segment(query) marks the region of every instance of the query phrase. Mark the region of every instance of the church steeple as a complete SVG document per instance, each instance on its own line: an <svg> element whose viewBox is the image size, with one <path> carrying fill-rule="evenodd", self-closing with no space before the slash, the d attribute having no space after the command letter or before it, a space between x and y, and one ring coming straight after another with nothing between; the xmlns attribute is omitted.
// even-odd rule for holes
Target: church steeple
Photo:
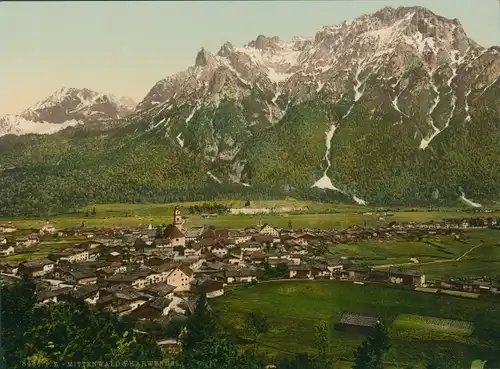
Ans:
<svg viewBox="0 0 500 369"><path fill-rule="evenodd" d="M173 225L177 227L178 229L182 231L183 229L183 224L184 222L181 213L180 207L178 206L177 205L174 209L174 216Z"/></svg>

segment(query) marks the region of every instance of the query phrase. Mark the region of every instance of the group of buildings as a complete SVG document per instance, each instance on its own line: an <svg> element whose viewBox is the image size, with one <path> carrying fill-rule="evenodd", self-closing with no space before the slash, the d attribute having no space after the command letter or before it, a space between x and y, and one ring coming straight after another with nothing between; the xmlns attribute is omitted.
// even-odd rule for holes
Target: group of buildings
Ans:
<svg viewBox="0 0 500 369"><path fill-rule="evenodd" d="M359 266L344 258L336 258L324 252L325 245L352 241L361 238L389 238L415 229L414 224L397 225L375 230L354 227L350 229L335 231L277 229L268 224L263 226L236 230L205 227L186 229L180 208L174 208L173 222L164 228L118 229L89 230L82 228L59 230L48 224L38 232L4 242L7 238L3 236L15 232L15 227L7 225L0 227L0 245L21 249L34 246L17 244L33 239L38 243L40 237L50 234L55 238L76 237L85 237L86 241L77 243L66 249L54 252L45 257L21 262L5 262L0 267L0 271L4 277L14 278L25 275L36 278L41 287L37 297L39 305L62 301L70 296L82 299L89 303L134 319L165 322L192 309L196 296L203 292L209 299L221 296L228 285L258 281L269 278L269 270L282 270L280 278L299 279L336 279L353 281L358 283L375 282L421 287L427 284L424 272L412 269L391 268L387 271L378 271L366 266ZM427 232L448 232L453 226L434 223L420 228Z"/></svg>

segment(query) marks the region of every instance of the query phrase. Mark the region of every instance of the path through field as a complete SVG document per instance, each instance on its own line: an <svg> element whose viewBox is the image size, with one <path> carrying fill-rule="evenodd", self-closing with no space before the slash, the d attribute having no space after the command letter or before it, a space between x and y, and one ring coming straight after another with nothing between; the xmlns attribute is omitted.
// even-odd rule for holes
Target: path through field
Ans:
<svg viewBox="0 0 500 369"><path fill-rule="evenodd" d="M469 250L457 258L455 259L444 259L436 260L428 262L420 263L417 265L424 265L440 263L454 262L459 261L468 254L477 248L483 245L483 243L480 243ZM407 263L379 265L375 267L375 269L393 267L403 266L410 265L415 265L417 264L411 262L407 262Z"/></svg>
<svg viewBox="0 0 500 369"><path fill-rule="evenodd" d="M458 261L460 260L469 253L476 249L477 248L483 245L483 243L481 243L475 246L465 253L455 260Z"/></svg>

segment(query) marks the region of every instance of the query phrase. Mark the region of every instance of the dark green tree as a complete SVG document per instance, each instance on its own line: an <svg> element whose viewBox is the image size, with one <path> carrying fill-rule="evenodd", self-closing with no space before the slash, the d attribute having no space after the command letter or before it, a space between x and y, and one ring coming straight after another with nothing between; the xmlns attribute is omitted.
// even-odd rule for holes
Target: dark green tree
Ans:
<svg viewBox="0 0 500 369"><path fill-rule="evenodd" d="M358 348L355 353L355 365L352 369L383 369L383 355L388 351L390 347L388 333L386 328L380 321L371 333Z"/></svg>
<svg viewBox="0 0 500 369"><path fill-rule="evenodd" d="M143 250L148 247L148 246L145 241L141 238L137 238L134 243L134 248L138 250Z"/></svg>
<svg viewBox="0 0 500 369"><path fill-rule="evenodd" d="M163 233L164 231L162 227L157 227L155 233L155 238L158 239L162 239L163 237Z"/></svg>
<svg viewBox="0 0 500 369"><path fill-rule="evenodd" d="M440 347L436 347L431 353L427 364L426 369L461 369L466 367L462 365L462 354L455 350Z"/></svg>
<svg viewBox="0 0 500 369"><path fill-rule="evenodd" d="M96 212L97 214L96 209L95 207L94 207L93 206L91 214L92 216L96 216Z"/></svg>
<svg viewBox="0 0 500 369"><path fill-rule="evenodd" d="M34 282L25 278L13 285L2 286L0 290L1 302L1 336L2 347L0 348L2 355L3 367L16 369L21 366L23 355L24 355L25 339L26 332L30 329L33 324L34 319L33 308L36 302L36 297L35 293L36 289Z"/></svg>
<svg viewBox="0 0 500 369"><path fill-rule="evenodd" d="M276 369L317 369L315 362L309 355L304 353L300 353L291 358L286 358L280 361Z"/></svg>
<svg viewBox="0 0 500 369"><path fill-rule="evenodd" d="M269 325L267 317L262 314L258 312L249 312L245 314L245 326L249 333L253 337L254 345L254 354L258 353L257 352L258 344L258 339L262 334L266 334L269 329Z"/></svg>
<svg viewBox="0 0 500 369"><path fill-rule="evenodd" d="M35 289L33 283L26 280L7 288L2 287L2 343L5 351L4 360L5 367L15 369L25 366L34 366L52 368L57 363L77 361L119 361L130 360L134 361L153 360L161 360L162 354L153 337L136 333L132 323L119 317L115 314L97 310L82 301L74 299L68 296L66 302L53 305L46 305L34 308L35 297Z"/></svg>
<svg viewBox="0 0 500 369"><path fill-rule="evenodd" d="M184 369L258 369L263 368L258 361L251 356L242 355L238 354L236 347L231 341L224 337L215 336L209 337L203 341L196 347L188 352L184 353Z"/></svg>
<svg viewBox="0 0 500 369"><path fill-rule="evenodd" d="M184 254L185 247L180 245L178 246L176 246L172 249L177 252L178 252L180 256L183 256Z"/></svg>
<svg viewBox="0 0 500 369"><path fill-rule="evenodd" d="M188 353L197 348L205 341L217 333L217 326L214 318L211 313L207 308L207 300L205 295L202 293L199 297L194 311L189 318L185 330L181 336L181 341L184 352Z"/></svg>
<svg viewBox="0 0 500 369"><path fill-rule="evenodd" d="M288 222L288 228L290 229L294 228L292 226L292 222L290 219Z"/></svg>
<svg viewBox="0 0 500 369"><path fill-rule="evenodd" d="M323 321L314 326L314 345L317 350L317 353L315 358L316 368L319 369L330 369L333 364L333 360L331 356L331 345L330 330L327 321Z"/></svg>

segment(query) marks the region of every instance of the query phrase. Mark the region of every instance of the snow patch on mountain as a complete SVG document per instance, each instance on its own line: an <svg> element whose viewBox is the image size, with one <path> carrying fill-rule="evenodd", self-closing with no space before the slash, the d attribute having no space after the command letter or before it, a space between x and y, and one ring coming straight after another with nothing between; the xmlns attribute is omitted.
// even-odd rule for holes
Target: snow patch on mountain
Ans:
<svg viewBox="0 0 500 369"><path fill-rule="evenodd" d="M339 128L335 122L331 124L330 129L326 133L326 149L324 159L326 161L327 165L323 173L323 176L310 187L315 187L323 189L329 189L337 191L342 192L341 190L334 186L332 182L327 173L331 166L330 157L331 145L331 141L337 128Z"/></svg>
<svg viewBox="0 0 500 369"><path fill-rule="evenodd" d="M460 199L469 205L473 207L478 208L482 207L482 204L477 203L470 200L465 197L465 193L463 191L460 197L460 198Z"/></svg>
<svg viewBox="0 0 500 369"><path fill-rule="evenodd" d="M181 147L184 147L184 141L181 137L182 133L179 133L176 137L177 142L178 142Z"/></svg>
<svg viewBox="0 0 500 369"><path fill-rule="evenodd" d="M435 71L431 71L429 74L430 83L432 90L435 95L433 103L428 113L429 119L429 123L433 131L433 132L428 138L423 138L420 144L420 149L425 150L428 146L431 141L441 132L439 128L437 128L434 122L432 115L440 101L439 91L437 87L434 82L433 78Z"/></svg>
<svg viewBox="0 0 500 369"><path fill-rule="evenodd" d="M354 195L353 196L353 200L358 204L363 205L367 205L367 202L364 200Z"/></svg>
<svg viewBox="0 0 500 369"><path fill-rule="evenodd" d="M450 63L450 67L452 71L452 75L450 77L447 81L447 85L449 88L450 92L452 95L451 104L451 108L449 116L447 120L443 129L443 131L448 128L451 120L455 112L457 99L457 96L454 89L453 90L452 84L457 75L457 71L456 62Z"/></svg>
<svg viewBox="0 0 500 369"><path fill-rule="evenodd" d="M0 118L0 136L4 136L10 134L14 135L37 134L52 134L72 126L76 126L83 123L75 120L67 121L63 123L57 124L45 122L36 122L28 120L16 115L7 115Z"/></svg>
<svg viewBox="0 0 500 369"><path fill-rule="evenodd" d="M205 172L208 174L210 178L211 178L215 181L220 184L222 183L222 181L209 171Z"/></svg>

